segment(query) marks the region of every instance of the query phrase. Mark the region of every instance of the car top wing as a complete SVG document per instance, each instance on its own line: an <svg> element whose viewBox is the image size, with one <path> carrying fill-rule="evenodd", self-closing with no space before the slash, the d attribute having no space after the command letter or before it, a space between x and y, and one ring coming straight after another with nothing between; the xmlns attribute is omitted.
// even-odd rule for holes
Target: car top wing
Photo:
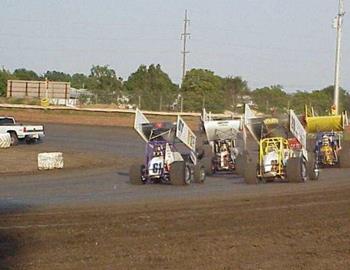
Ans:
<svg viewBox="0 0 350 270"><path fill-rule="evenodd" d="M234 119L230 120L216 120L206 121L204 122L204 126L208 141L211 141L220 139L224 140L225 139L236 139L239 132L241 128L241 119Z"/></svg>
<svg viewBox="0 0 350 270"><path fill-rule="evenodd" d="M144 134L142 129L142 125L150 123L150 122L141 111L137 108L135 112L135 115L134 128L144 141L148 142L148 140Z"/></svg>
<svg viewBox="0 0 350 270"><path fill-rule="evenodd" d="M176 137L189 148L194 152L195 152L196 144L196 137L195 135L186 123L181 117L182 116L178 116L177 118L176 133Z"/></svg>

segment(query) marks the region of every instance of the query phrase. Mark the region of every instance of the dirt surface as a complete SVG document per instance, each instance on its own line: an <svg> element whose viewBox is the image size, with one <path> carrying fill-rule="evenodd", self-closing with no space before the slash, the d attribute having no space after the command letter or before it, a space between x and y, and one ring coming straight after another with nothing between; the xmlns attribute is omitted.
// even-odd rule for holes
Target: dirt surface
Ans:
<svg viewBox="0 0 350 270"><path fill-rule="evenodd" d="M0 155L1 162L0 167L0 176L17 175L23 175L44 173L48 173L48 171L39 171L37 168L37 157L39 153L50 151L50 149L42 147L37 147L17 146L7 149L1 150ZM133 161L132 159L123 157L124 156L113 155L107 156L102 154L98 155L91 153L85 153L70 151L65 151L63 156L65 165L63 170L80 169L93 168L110 167L112 166L118 169L124 168Z"/></svg>
<svg viewBox="0 0 350 270"><path fill-rule="evenodd" d="M116 205L112 206L37 210L21 205L14 206L11 211L2 213L0 224L0 263L3 269L185 269L350 269L350 184L343 188L334 188L331 192L327 191L292 195L281 195L249 196L239 199L231 198L224 200L192 200L184 202L170 201L166 204L153 203L121 206Z"/></svg>
<svg viewBox="0 0 350 270"><path fill-rule="evenodd" d="M41 124L51 123L54 124L70 124L81 125L104 126L133 127L134 121L134 114L130 113L96 112L84 112L63 110L61 111L57 111L30 109L6 109L2 108L0 111L0 116L12 116L20 123L33 122ZM156 121L176 121L176 116L166 116L146 115L151 122ZM199 125L199 117L193 117L183 116L184 119L190 127L196 130Z"/></svg>
<svg viewBox="0 0 350 270"><path fill-rule="evenodd" d="M40 144L20 146L0 152L3 170L10 164L28 159L28 165L31 159L27 154L39 151L62 151L66 156L66 165L73 168L47 173L0 176L0 269L255 269L350 269L350 169L322 169L319 181L311 181L303 184L277 183L254 185L246 185L241 177L234 175L217 175L207 178L206 183L180 187L168 185L152 185L132 186L128 180L128 166L133 162L142 160L144 144L133 130L128 128L47 124L46 129L47 136Z"/></svg>
<svg viewBox="0 0 350 270"><path fill-rule="evenodd" d="M45 127L46 136L38 143L28 145L24 143L20 143L19 145L5 149L0 149L0 176L11 175L47 173L45 172L39 172L37 168L37 157L38 153L47 152L63 152L64 162L64 170L77 169L83 169L109 167L113 167L119 169L128 168L133 161L135 161L135 157L131 155L134 151L127 152L127 148L131 145L126 143L128 139L137 142L136 134L133 133L131 129L119 128L106 128L68 125L50 124L46 124ZM136 151L141 149L136 147ZM125 145L124 147L119 145Z"/></svg>

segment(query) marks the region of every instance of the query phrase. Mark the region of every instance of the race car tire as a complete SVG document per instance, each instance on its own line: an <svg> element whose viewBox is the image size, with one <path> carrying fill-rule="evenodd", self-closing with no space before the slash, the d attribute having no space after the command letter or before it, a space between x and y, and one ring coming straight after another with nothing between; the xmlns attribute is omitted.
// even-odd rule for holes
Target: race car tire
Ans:
<svg viewBox="0 0 350 270"><path fill-rule="evenodd" d="M259 180L257 176L257 160L252 158L248 159L248 157L245 161L244 168L244 179L247 184L258 184L259 182Z"/></svg>
<svg viewBox="0 0 350 270"><path fill-rule="evenodd" d="M129 175L130 183L134 185L140 185L144 184L144 181L142 179L142 172L144 165L136 164L132 164L129 170Z"/></svg>
<svg viewBox="0 0 350 270"><path fill-rule="evenodd" d="M11 131L10 133L11 139L11 146L14 146L18 144L18 137L16 132Z"/></svg>
<svg viewBox="0 0 350 270"><path fill-rule="evenodd" d="M298 183L305 182L307 179L307 167L306 163L302 157L291 157L293 158L289 158L287 163L286 170L287 177L288 181L294 183Z"/></svg>
<svg viewBox="0 0 350 270"><path fill-rule="evenodd" d="M198 164L194 166L194 176L193 176L195 184L196 183L204 183L206 178L206 174L204 165L200 162Z"/></svg>
<svg viewBox="0 0 350 270"><path fill-rule="evenodd" d="M187 185L191 183L191 172L189 168L184 161L176 161L171 164L170 177L170 183L173 185Z"/></svg>
<svg viewBox="0 0 350 270"><path fill-rule="evenodd" d="M315 154L313 153L308 153L308 159L307 166L308 164L307 171L307 172L309 180L313 180L314 181L318 180L319 176L319 170L315 171L316 167L315 160Z"/></svg>
<svg viewBox="0 0 350 270"><path fill-rule="evenodd" d="M204 157L211 158L214 156L214 155L212 151L212 149L210 145L203 142L203 143L200 144L197 148L198 157L201 158L206 158Z"/></svg>
<svg viewBox="0 0 350 270"><path fill-rule="evenodd" d="M244 155L240 153L240 155L239 153L235 160L235 170L238 175L243 175L244 171L245 161L245 157Z"/></svg>
<svg viewBox="0 0 350 270"><path fill-rule="evenodd" d="M340 168L350 168L350 144L347 142L343 142L343 146L341 150L340 149L338 156L339 154L339 160Z"/></svg>
<svg viewBox="0 0 350 270"><path fill-rule="evenodd" d="M201 163L204 167L206 175L213 175L213 168L212 159L207 157L205 157L200 161Z"/></svg>

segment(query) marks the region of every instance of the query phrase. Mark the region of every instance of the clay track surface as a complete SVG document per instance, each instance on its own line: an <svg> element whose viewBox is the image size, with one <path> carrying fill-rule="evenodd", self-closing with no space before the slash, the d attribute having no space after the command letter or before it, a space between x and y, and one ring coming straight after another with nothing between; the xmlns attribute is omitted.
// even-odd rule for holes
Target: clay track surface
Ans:
<svg viewBox="0 0 350 270"><path fill-rule="evenodd" d="M350 171L345 169L323 170L320 181L301 184L278 183L247 186L239 176L227 175L209 177L204 185L196 184L185 187L162 185L133 186L128 183L127 161L123 166L110 165L98 168L81 169L26 175L1 177L0 202L0 269L198 269L350 269ZM43 144L30 146L54 148L95 154L97 158L119 156L139 159L143 149L143 143L131 129L59 125L46 125L47 137Z"/></svg>

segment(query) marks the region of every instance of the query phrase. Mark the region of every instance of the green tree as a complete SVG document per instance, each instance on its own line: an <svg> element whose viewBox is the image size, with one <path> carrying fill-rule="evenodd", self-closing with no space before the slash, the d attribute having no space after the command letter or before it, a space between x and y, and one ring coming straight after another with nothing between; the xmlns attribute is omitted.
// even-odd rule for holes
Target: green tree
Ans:
<svg viewBox="0 0 350 270"><path fill-rule="evenodd" d="M23 80L40 80L40 77L34 71L25 69L26 68L22 68L20 69L16 69L13 73L13 74L16 79Z"/></svg>
<svg viewBox="0 0 350 270"><path fill-rule="evenodd" d="M247 81L244 80L240 77L227 77L223 79L223 84L225 99L224 98L225 104L225 108L234 111L236 111L237 107L236 107L238 103L243 103L243 96L248 95L249 95L250 92Z"/></svg>
<svg viewBox="0 0 350 270"><path fill-rule="evenodd" d="M328 87L318 90L313 91L310 96L310 104L319 115L324 115L330 113L331 106L332 106L334 102L333 98L334 92L334 87L332 86L328 86ZM340 88L339 95L339 112L340 112L347 109L349 105L349 95L344 89Z"/></svg>
<svg viewBox="0 0 350 270"><path fill-rule="evenodd" d="M187 72L182 84L181 91L183 95L184 99L184 109L187 111L195 111L200 112L204 106L208 111L217 113L224 111L225 103L225 94L223 84L223 79L212 72L213 71L201 69L193 69Z"/></svg>
<svg viewBox="0 0 350 270"><path fill-rule="evenodd" d="M123 85L121 79L117 77L116 72L107 65L103 66L96 65L92 67L89 77L88 89L94 94L96 95L96 102L99 103L109 104L110 103L117 102L118 97L120 96L123 89Z"/></svg>
<svg viewBox="0 0 350 270"><path fill-rule="evenodd" d="M89 77L84 74L80 73L76 73L71 76L71 86L75 88L80 89L86 88L89 82Z"/></svg>
<svg viewBox="0 0 350 270"><path fill-rule="evenodd" d="M14 78L10 71L3 69L1 70L0 71L0 96L4 96L6 95L7 87L7 80L14 79Z"/></svg>
<svg viewBox="0 0 350 270"><path fill-rule="evenodd" d="M273 86L260 88L257 89L252 92L252 97L254 102L257 106L259 111L266 113L277 112L281 113L286 111L287 108L288 110L288 101L290 97L282 90L282 86L278 85Z"/></svg>
<svg viewBox="0 0 350 270"><path fill-rule="evenodd" d="M132 73L125 84L126 89L128 94L130 98L131 103L138 104L139 96L141 99L141 105L142 109L153 110L162 110L169 107L173 103L178 92L178 87L174 84L166 73L162 71L160 64L156 65L151 64L148 68L144 65L142 65L138 68L136 72Z"/></svg>
<svg viewBox="0 0 350 270"><path fill-rule="evenodd" d="M68 82L72 79L71 78L70 74L67 74L63 72L57 71L47 71L43 76L44 80L46 78L50 81Z"/></svg>
<svg viewBox="0 0 350 270"><path fill-rule="evenodd" d="M305 105L312 106L312 93L304 91L298 91L292 94L291 95L289 106L291 110L292 108L296 113L300 114L304 112L305 106Z"/></svg>

